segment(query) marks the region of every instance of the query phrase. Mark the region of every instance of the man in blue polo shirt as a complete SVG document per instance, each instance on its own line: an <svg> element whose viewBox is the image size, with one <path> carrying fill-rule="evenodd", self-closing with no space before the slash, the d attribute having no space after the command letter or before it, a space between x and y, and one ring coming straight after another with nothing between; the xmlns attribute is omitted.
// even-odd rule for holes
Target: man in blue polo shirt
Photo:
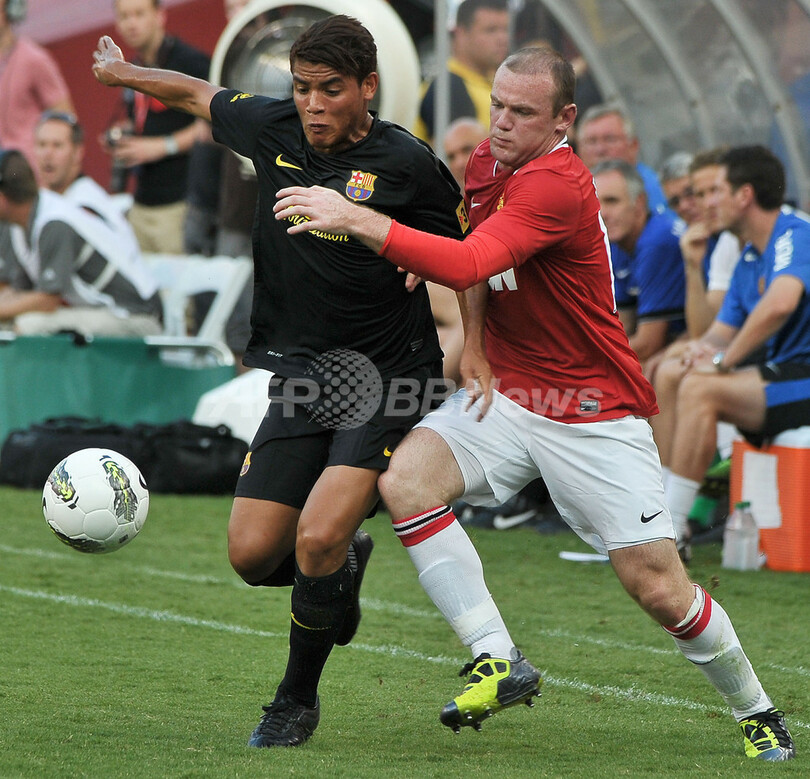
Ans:
<svg viewBox="0 0 810 779"><path fill-rule="evenodd" d="M715 450L717 421L733 423L751 442L758 443L785 430L802 425L810 418L810 303L807 292L810 282L810 217L780 206L785 192L785 171L778 158L762 146L732 148L721 159L717 184L707 202L713 218L739 237L744 247L721 308L713 324L701 338L690 343L684 354L684 377L679 386L672 452L671 472L664 487L677 532L687 534L686 516ZM743 360L762 346L766 351L765 362L738 368Z"/></svg>
<svg viewBox="0 0 810 779"><path fill-rule="evenodd" d="M685 329L684 312L685 287L683 259L678 241L686 225L672 211L650 212L643 181L633 166L621 159L603 161L594 167L593 173L601 211L611 244L616 302L632 347L643 364L670 343Z"/></svg>

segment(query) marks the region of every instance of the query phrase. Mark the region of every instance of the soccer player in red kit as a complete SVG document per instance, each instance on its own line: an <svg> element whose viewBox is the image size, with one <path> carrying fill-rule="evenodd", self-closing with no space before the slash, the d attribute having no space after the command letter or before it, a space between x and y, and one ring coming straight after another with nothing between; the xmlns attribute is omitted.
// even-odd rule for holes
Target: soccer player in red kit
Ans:
<svg viewBox="0 0 810 779"><path fill-rule="evenodd" d="M449 506L457 497L474 504L499 504L541 475L563 519L587 542L607 555L624 588L672 637L684 656L699 667L730 707L743 732L746 754L768 760L791 759L796 752L783 718L761 686L723 608L688 577L676 550L672 520L664 501L660 462L646 418L657 412L654 395L620 325L613 296L609 247L590 173L568 145L566 133L576 119L573 72L567 60L547 49L523 49L508 57L496 72L492 90L490 138L475 151L468 165L466 198L473 231L462 243L420 232L322 188L280 190L275 217L305 216L288 231L339 230L362 241L390 261L422 277L466 292L460 296L466 339L461 368L468 385L420 422L398 447L379 485L397 534L418 570L420 582L473 656L468 684L441 712L441 721L455 730L466 724L477 728L488 715L538 694L539 675L514 645L486 586L479 557Z"/></svg>

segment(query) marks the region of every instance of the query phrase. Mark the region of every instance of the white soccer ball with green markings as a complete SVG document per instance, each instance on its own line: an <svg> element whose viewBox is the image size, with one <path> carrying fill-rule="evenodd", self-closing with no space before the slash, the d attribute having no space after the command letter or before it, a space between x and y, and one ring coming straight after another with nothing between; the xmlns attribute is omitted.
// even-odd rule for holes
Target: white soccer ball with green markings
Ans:
<svg viewBox="0 0 810 779"><path fill-rule="evenodd" d="M42 505L45 518L51 529L62 542L79 551L89 553L106 553L115 551L131 541L142 529L148 513L149 494L144 478L135 464L119 453L107 449L89 448L74 452L64 459L53 469L44 487Z"/></svg>

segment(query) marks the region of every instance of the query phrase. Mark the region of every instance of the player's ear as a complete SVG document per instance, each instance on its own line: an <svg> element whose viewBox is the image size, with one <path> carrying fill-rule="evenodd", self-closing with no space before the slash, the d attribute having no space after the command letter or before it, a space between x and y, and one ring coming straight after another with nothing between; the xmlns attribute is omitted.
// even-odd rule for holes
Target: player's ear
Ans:
<svg viewBox="0 0 810 779"><path fill-rule="evenodd" d="M558 126L558 130L562 132L567 132L569 128L573 126L577 115L577 109L576 104L572 103L564 106L561 110L559 115L560 119Z"/></svg>
<svg viewBox="0 0 810 779"><path fill-rule="evenodd" d="M364 99L371 100L375 95L379 85L379 76L377 72L372 72L363 79L361 86L361 89Z"/></svg>

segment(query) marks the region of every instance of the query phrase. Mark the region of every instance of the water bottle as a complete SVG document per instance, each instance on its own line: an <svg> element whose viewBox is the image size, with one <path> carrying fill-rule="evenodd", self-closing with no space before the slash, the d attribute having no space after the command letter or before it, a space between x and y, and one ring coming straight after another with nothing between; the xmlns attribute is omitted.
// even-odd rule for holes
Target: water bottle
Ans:
<svg viewBox="0 0 810 779"><path fill-rule="evenodd" d="M723 539L722 562L722 567L738 570L756 570L760 567L759 542L759 530L750 509L750 503L745 501L737 503L734 510L726 521Z"/></svg>

